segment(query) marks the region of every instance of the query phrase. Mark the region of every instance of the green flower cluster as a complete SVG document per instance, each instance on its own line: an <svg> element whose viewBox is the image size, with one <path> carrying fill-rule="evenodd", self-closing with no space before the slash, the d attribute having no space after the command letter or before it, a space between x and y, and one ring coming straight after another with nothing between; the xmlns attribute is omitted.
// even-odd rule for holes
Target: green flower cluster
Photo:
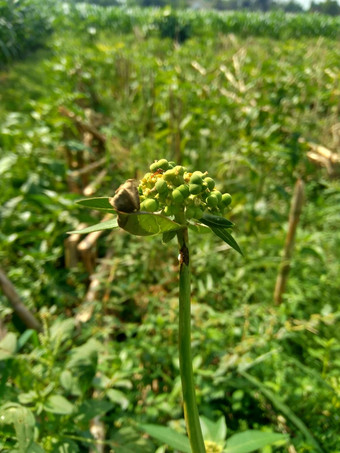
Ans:
<svg viewBox="0 0 340 453"><path fill-rule="evenodd" d="M205 211L217 215L223 215L226 208L228 207L232 200L229 193L222 193L215 189L215 181L205 172L196 171L192 173L188 172L185 167L178 165L165 159L161 159L150 166L150 172L143 177L138 188L141 203L140 210L150 212L160 212L167 216L174 216L183 211L187 219L200 219Z"/></svg>

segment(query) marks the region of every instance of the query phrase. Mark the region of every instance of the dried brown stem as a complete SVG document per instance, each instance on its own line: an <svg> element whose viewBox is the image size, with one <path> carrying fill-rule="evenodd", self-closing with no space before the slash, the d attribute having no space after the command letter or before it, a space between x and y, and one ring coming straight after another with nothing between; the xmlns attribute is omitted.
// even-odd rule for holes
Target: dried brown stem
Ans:
<svg viewBox="0 0 340 453"><path fill-rule="evenodd" d="M289 217L289 225L285 243L283 256L276 282L274 294L274 300L276 304L280 304L282 301L282 296L285 290L286 285L290 268L290 262L293 251L295 235L301 212L304 199L304 182L300 179L296 182L291 203L291 207Z"/></svg>
<svg viewBox="0 0 340 453"><path fill-rule="evenodd" d="M78 243L80 240L82 235L77 233L74 233L67 237L64 242L65 256L65 267L70 269L71 268L76 267L79 261L79 254L77 249ZM87 225L88 224L82 223L78 225L77 229L79 230L84 229Z"/></svg>
<svg viewBox="0 0 340 453"><path fill-rule="evenodd" d="M5 295L9 301L15 312L27 327L39 331L43 330L42 329L41 325L30 311L23 303L20 298L14 286L11 282L6 275L3 270L0 269L0 285Z"/></svg>

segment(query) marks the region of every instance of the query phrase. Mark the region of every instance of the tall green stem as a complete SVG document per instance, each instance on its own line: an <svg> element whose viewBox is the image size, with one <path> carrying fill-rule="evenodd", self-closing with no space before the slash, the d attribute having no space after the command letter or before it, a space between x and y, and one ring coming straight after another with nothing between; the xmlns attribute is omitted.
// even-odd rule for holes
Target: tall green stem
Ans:
<svg viewBox="0 0 340 453"><path fill-rule="evenodd" d="M192 366L191 343L191 311L190 298L191 294L190 283L190 266L189 253L188 232L187 228L180 230L177 234L179 249L180 272L179 277L179 356L183 398L184 412L188 435L190 442L192 453L206 453L199 419L199 415L196 400Z"/></svg>

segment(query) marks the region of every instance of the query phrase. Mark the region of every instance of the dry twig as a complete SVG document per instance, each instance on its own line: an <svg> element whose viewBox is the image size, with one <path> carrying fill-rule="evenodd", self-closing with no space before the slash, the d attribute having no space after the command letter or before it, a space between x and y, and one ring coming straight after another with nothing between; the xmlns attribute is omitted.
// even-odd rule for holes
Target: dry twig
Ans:
<svg viewBox="0 0 340 453"><path fill-rule="evenodd" d="M34 316L29 310L23 303L20 298L14 286L11 282L6 275L3 270L0 269L0 286L13 308L16 313L23 322L27 327L39 331L43 330L40 324Z"/></svg>
<svg viewBox="0 0 340 453"><path fill-rule="evenodd" d="M296 182L291 203L291 207L289 217L289 225L285 243L284 252L279 272L277 277L274 295L274 300L276 304L280 304L282 301L282 296L285 290L287 280L290 268L290 262L294 246L294 241L297 227L302 209L304 198L304 182L300 179Z"/></svg>

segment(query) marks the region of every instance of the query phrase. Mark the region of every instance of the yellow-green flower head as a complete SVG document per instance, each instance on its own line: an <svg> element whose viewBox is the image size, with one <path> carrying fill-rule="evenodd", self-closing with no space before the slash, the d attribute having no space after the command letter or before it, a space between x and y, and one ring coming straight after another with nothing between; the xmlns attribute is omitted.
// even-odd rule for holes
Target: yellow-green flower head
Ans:
<svg viewBox="0 0 340 453"><path fill-rule="evenodd" d="M145 174L141 181L138 189L140 197L141 205L140 209L149 212L158 212L168 216L173 216L180 212L184 212L187 219L199 219L205 212L217 215L223 215L226 208L231 202L231 196L228 194L221 194L215 187L215 181L204 172L199 171L189 172L186 168L165 159L161 159L151 164L149 172Z"/></svg>

